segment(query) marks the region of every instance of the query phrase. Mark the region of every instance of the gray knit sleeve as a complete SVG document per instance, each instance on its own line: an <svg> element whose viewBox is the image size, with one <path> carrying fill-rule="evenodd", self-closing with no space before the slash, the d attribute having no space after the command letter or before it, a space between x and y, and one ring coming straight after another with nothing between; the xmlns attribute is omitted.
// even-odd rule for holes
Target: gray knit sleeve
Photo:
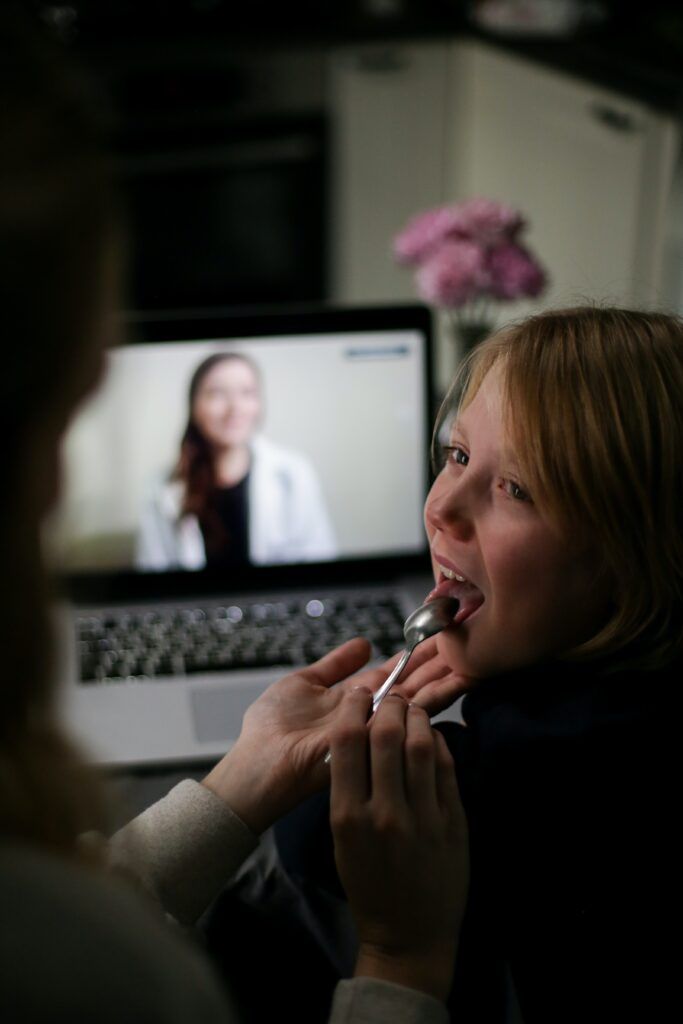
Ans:
<svg viewBox="0 0 683 1024"><path fill-rule="evenodd" d="M390 1020L394 1024L449 1024L449 1015L445 1005L434 997L410 988L384 981L360 977L340 982L336 988L328 1024L381 1024Z"/></svg>
<svg viewBox="0 0 683 1024"><path fill-rule="evenodd" d="M170 793L134 819L112 837L108 845L108 858L112 867L136 878L166 912L185 925L193 924L219 893L229 878L258 844L258 839L218 796L194 780L184 780L172 789Z"/></svg>

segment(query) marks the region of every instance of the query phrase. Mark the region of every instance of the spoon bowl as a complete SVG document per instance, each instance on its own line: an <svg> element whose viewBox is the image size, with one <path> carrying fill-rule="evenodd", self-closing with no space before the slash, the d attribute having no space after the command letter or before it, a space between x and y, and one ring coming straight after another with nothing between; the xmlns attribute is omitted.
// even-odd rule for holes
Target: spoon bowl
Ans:
<svg viewBox="0 0 683 1024"><path fill-rule="evenodd" d="M459 608L459 602L456 598L442 597L437 597L421 606L411 613L404 625L404 636L407 647L413 647L432 636L438 633L451 624Z"/></svg>

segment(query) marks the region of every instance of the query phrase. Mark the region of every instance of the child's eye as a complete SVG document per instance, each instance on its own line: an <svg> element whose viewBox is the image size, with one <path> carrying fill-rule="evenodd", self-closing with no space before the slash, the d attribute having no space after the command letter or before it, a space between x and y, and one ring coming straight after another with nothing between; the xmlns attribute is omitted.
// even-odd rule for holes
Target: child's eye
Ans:
<svg viewBox="0 0 683 1024"><path fill-rule="evenodd" d="M469 461L469 456L459 445L443 445L443 451L444 461L448 461L450 460L460 465L466 466Z"/></svg>
<svg viewBox="0 0 683 1024"><path fill-rule="evenodd" d="M514 481L508 479L503 482L503 486L508 495L518 501L531 501L531 498L527 492Z"/></svg>

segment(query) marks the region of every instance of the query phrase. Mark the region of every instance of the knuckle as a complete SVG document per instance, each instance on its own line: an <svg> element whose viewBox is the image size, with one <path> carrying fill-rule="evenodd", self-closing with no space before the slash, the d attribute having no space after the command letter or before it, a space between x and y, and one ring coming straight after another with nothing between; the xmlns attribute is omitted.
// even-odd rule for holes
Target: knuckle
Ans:
<svg viewBox="0 0 683 1024"><path fill-rule="evenodd" d="M359 814L353 810L353 808L348 806L336 807L332 806L330 816L330 822L333 833L339 837L346 837L357 834L361 823Z"/></svg>
<svg viewBox="0 0 683 1024"><path fill-rule="evenodd" d="M404 730L401 724L384 720L376 723L371 732L371 740L374 747L381 750L393 749L402 744L404 736Z"/></svg>
<svg viewBox="0 0 683 1024"><path fill-rule="evenodd" d="M374 827L378 836L386 838L394 838L402 834L404 830L403 821L399 813L390 808L384 808L376 810L374 818Z"/></svg>
<svg viewBox="0 0 683 1024"><path fill-rule="evenodd" d="M435 756L434 745L431 735L428 734L411 737L406 741L406 753L408 758L420 763L425 764L433 761Z"/></svg>

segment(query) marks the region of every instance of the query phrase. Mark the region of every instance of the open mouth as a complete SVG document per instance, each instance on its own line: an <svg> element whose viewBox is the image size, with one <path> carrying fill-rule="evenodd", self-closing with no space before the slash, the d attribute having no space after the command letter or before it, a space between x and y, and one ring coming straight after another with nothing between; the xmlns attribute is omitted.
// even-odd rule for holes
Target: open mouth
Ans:
<svg viewBox="0 0 683 1024"><path fill-rule="evenodd" d="M448 576L439 565L439 576L435 588L427 595L426 602L438 597L456 597L460 604L459 610L453 620L456 625L462 623L477 611L485 601L484 593L470 581L448 570Z"/></svg>

